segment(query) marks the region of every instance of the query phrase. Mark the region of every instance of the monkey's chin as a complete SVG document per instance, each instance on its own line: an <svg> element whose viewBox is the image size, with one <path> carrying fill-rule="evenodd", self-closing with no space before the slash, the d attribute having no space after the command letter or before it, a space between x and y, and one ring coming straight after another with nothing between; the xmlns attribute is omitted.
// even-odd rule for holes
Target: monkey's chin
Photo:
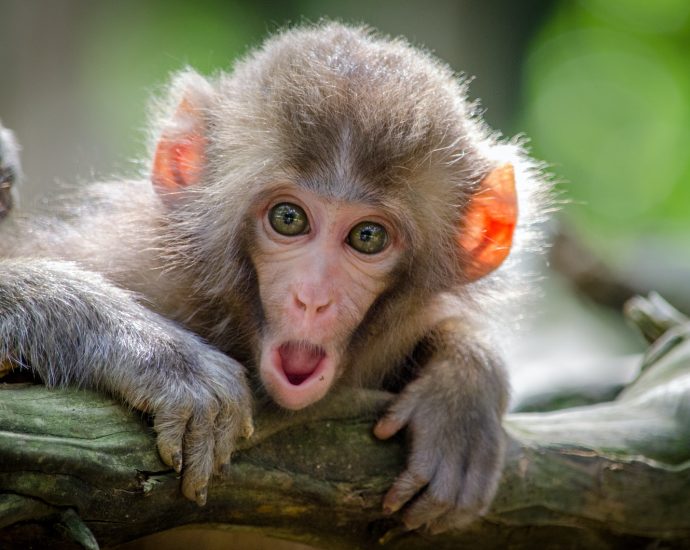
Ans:
<svg viewBox="0 0 690 550"><path fill-rule="evenodd" d="M315 363L314 368L303 374L297 375L287 372L284 358L280 350L288 344L284 344L276 346L271 346L262 353L260 368L260 375L265 388L277 404L286 409L297 410L304 408L318 401L324 397L334 382L337 362L334 356L321 349Z"/></svg>

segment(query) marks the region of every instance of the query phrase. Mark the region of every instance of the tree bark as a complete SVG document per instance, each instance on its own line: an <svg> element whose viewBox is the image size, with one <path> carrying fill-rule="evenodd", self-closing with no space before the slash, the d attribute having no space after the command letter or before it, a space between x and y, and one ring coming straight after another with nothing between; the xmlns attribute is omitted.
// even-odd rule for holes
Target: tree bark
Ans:
<svg viewBox="0 0 690 550"><path fill-rule="evenodd" d="M255 530L265 535L294 540L325 548L375 548L384 545L393 549L478 547L483 548L647 548L654 544L667 548L690 548L690 325L680 316L648 352L641 375L612 402L552 412L511 414L504 423L511 440L500 490L488 515L464 530L431 537L423 533L403 531L398 517L388 518L381 513L381 498L405 463L404 438L381 442L371 436L372 424L391 396L378 392L341 393L315 416L311 413L286 416L267 411L257 417L257 434L238 452L227 477L213 480L207 505L201 508L179 496L179 480L158 459L152 430L139 414L104 396L77 390L50 390L31 384L0 384L0 548L25 547L43 542L51 548L104 548L180 525L201 524ZM642 315L648 325L653 312Z"/></svg>

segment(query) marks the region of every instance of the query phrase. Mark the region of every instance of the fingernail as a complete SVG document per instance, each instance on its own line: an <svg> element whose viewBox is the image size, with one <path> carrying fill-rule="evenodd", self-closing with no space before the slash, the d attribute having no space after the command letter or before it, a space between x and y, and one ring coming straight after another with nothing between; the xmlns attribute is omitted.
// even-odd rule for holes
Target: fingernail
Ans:
<svg viewBox="0 0 690 550"><path fill-rule="evenodd" d="M392 489L386 496L383 503L384 511L388 511L389 515L395 513L401 509L404 503L399 500L396 490Z"/></svg>
<svg viewBox="0 0 690 550"><path fill-rule="evenodd" d="M243 433L243 437L248 439L249 438L253 435L254 431L254 426L252 420L249 420L245 423Z"/></svg>
<svg viewBox="0 0 690 550"><path fill-rule="evenodd" d="M395 513L401 509L402 505L403 504L395 502L393 503L387 503L384 507L384 514L387 509L389 515Z"/></svg>
<svg viewBox="0 0 690 550"><path fill-rule="evenodd" d="M179 452L174 453L172 457L173 462L173 466L176 472L180 473L182 469L182 455L181 451L177 451Z"/></svg>
<svg viewBox="0 0 690 550"><path fill-rule="evenodd" d="M406 534L408 531L405 527L399 526L391 529L384 534L378 541L380 545L387 545L392 541L397 539Z"/></svg>
<svg viewBox="0 0 690 550"><path fill-rule="evenodd" d="M202 488L196 491L196 502L199 506L203 506L206 504L207 498L207 487Z"/></svg>
<svg viewBox="0 0 690 550"><path fill-rule="evenodd" d="M390 418L384 417L375 424L374 429L374 434L377 438L382 439L387 439L394 435L399 429L396 425L396 422Z"/></svg>

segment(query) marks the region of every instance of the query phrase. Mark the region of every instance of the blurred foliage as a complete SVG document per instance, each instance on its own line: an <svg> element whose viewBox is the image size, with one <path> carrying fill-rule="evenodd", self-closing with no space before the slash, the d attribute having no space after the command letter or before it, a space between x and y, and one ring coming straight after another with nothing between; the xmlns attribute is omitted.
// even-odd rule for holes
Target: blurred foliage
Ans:
<svg viewBox="0 0 690 550"><path fill-rule="evenodd" d="M392 35L403 34L414 43L433 49L459 72L478 77L471 90L491 106L486 116L495 126L505 129L519 97L515 82L519 81L520 63L516 63L533 31L553 0L527 0L519 6L504 0L471 1L435 0L425 3L414 2L351 0L347 3L330 0L289 0L279 3L264 3L245 0L200 0L194 3L178 0L121 0L116 3L89 3L82 0L68 0L83 5L81 25L75 30L80 66L77 71L90 119L109 129L110 147L117 149L120 157L133 158L140 156L142 139L131 140L133 127L144 130L147 99L167 82L170 72L189 65L206 74L230 68L233 60L261 42L267 35L286 25L327 18L367 24ZM505 15L496 20L496 12ZM104 112L104 105L113 107Z"/></svg>
<svg viewBox="0 0 690 550"><path fill-rule="evenodd" d="M580 2L562 2L535 38L525 63L525 107L522 117L522 126L531 139L535 154L549 162L564 184L567 214L602 252L625 251L625 244L651 234L683 234L690 235L690 61L688 54L690 43L690 3L685 0L584 0ZM690 247L686 245L683 252L690 256Z"/></svg>
<svg viewBox="0 0 690 550"><path fill-rule="evenodd" d="M266 30L265 22L256 10L248 9L245 2L202 0L192 3L180 0L152 0L145 2L127 0L117 3L109 3L94 12L83 38L85 46L79 50L83 53L83 76L90 104L87 108L98 109L100 105L116 105L109 113L106 123L114 135L129 136L133 127L144 129L148 98L157 91L155 87L167 83L170 72L188 65L205 74L228 67L228 63L252 45ZM130 146L124 153L135 156L141 152L140 144L133 140L121 140Z"/></svg>
<svg viewBox="0 0 690 550"><path fill-rule="evenodd" d="M533 153L550 165L563 191L564 213L598 250L622 265L650 265L661 259L687 256L686 267L690 273L690 4L689 0L523 0L428 0L421 2L350 0L287 0L277 3L242 0L122 0L115 2L64 0L59 4L0 0L0 62L11 86L0 87L0 111L24 144L28 183L47 186L56 178L71 179L85 167L117 173L128 169L112 168L113 159L141 158L148 98L167 82L169 73L188 64L207 74L230 67L233 60L262 41L266 35L287 24L327 17L370 24L388 34L404 34L412 41L429 47L458 70L477 77L470 91L484 100L487 121L506 132L524 132L530 139Z"/></svg>

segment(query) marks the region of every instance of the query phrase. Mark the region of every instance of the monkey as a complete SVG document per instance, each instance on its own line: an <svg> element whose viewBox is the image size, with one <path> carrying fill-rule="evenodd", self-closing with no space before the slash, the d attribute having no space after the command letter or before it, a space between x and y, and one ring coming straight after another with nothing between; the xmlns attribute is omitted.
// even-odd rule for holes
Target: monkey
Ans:
<svg viewBox="0 0 690 550"><path fill-rule="evenodd" d="M21 167L19 161L19 148L13 133L9 130L3 127L0 121L0 221L4 219L13 207L16 201L16 187L21 178Z"/></svg>
<svg viewBox="0 0 690 550"><path fill-rule="evenodd" d="M548 187L539 164L529 158L521 141L504 139L485 124L476 103L468 99L468 84L439 59L399 38L384 37L368 27L323 21L280 31L234 64L233 70L206 77L189 68L177 73L153 106L149 170L136 179L91 184L43 214L14 212L0 225L0 357L16 368L31 368L48 387L71 385L106 392L151 415L161 461L182 475L181 492L188 499L205 505L211 475L226 471L238 439L252 436L254 410L267 401L288 412L317 407L340 387L400 388L390 407L373 427L375 436L384 440L406 429L410 443L407 464L383 499L384 514L399 514L406 527L435 533L463 527L486 512L497 490L507 441L501 424L510 392L504 362L491 336L493 319L515 278L516 253L531 247Z"/></svg>

